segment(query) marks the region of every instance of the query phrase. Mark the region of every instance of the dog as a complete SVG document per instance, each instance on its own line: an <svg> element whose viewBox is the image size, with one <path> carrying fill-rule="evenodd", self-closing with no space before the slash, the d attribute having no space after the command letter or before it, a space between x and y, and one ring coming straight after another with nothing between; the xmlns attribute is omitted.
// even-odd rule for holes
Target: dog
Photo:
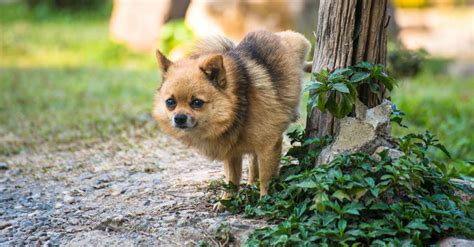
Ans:
<svg viewBox="0 0 474 247"><path fill-rule="evenodd" d="M308 40L301 34L291 31L274 33L267 31L256 31L247 34L238 45L223 37L215 37L203 40L197 44L189 56L176 62L171 62L157 49L156 56L163 81L155 95L153 113L162 131L173 136L185 144L195 148L211 159L223 161L226 181L238 186L241 180L243 155L251 155L248 175L248 184L255 184L258 178L261 197L267 193L267 186L270 179L279 174L279 164L282 147L282 135L291 122L295 121L299 115L299 104L302 91L302 79L305 62L311 46ZM221 198L226 199L229 195L225 192ZM217 205L217 210L221 211L224 207Z"/></svg>

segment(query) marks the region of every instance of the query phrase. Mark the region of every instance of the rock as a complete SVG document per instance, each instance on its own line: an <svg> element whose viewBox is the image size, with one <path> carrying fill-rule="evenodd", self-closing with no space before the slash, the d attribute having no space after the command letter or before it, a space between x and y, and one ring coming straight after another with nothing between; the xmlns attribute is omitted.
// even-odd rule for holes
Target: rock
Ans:
<svg viewBox="0 0 474 247"><path fill-rule="evenodd" d="M35 193L30 197L33 199L37 199L41 198L41 193Z"/></svg>
<svg viewBox="0 0 474 247"><path fill-rule="evenodd" d="M63 197L63 201L67 204L71 204L75 202L76 201L74 197L67 194Z"/></svg>
<svg viewBox="0 0 474 247"><path fill-rule="evenodd" d="M317 164L323 164L331 162L337 155L344 153L352 153L362 151L360 152L373 153L379 146L393 147L392 140L390 136L390 124L391 102L386 100L385 100L379 105L367 110L364 107L360 102L356 103L356 117L346 117L340 120L337 134L332 144L325 148L321 153L317 161Z"/></svg>
<svg viewBox="0 0 474 247"><path fill-rule="evenodd" d="M9 169L9 165L8 164L4 162L0 162L0 170L8 170Z"/></svg>
<svg viewBox="0 0 474 247"><path fill-rule="evenodd" d="M13 223L9 221L5 221L7 222L0 222L0 230L2 230L7 228L13 225Z"/></svg>
<svg viewBox="0 0 474 247"><path fill-rule="evenodd" d="M54 207L57 209L61 208L65 205L64 204L59 202L57 203L56 203Z"/></svg>
<svg viewBox="0 0 474 247"><path fill-rule="evenodd" d="M387 149L388 149L388 156L393 160L397 160L401 157L405 155L404 153L399 150L383 146L379 146L372 155L377 161L380 161L381 159L379 155L378 154L383 151Z"/></svg>
<svg viewBox="0 0 474 247"><path fill-rule="evenodd" d="M80 220L76 218L71 218L68 220L70 224L75 225L79 224L80 222Z"/></svg>
<svg viewBox="0 0 474 247"><path fill-rule="evenodd" d="M20 168L15 168L13 169L7 170L6 175L7 176L16 176L20 175L22 171L21 170Z"/></svg>
<svg viewBox="0 0 474 247"><path fill-rule="evenodd" d="M177 217L174 215L167 215L169 216L162 217L162 220L165 222L172 222L177 221Z"/></svg>
<svg viewBox="0 0 474 247"><path fill-rule="evenodd" d="M118 185L115 185L111 186L111 195L113 196L117 196L124 193L126 190L127 189L123 186Z"/></svg>
<svg viewBox="0 0 474 247"><path fill-rule="evenodd" d="M451 238L447 238L439 242L438 243L439 247L470 247L474 246L474 240L469 240L461 239L450 237Z"/></svg>

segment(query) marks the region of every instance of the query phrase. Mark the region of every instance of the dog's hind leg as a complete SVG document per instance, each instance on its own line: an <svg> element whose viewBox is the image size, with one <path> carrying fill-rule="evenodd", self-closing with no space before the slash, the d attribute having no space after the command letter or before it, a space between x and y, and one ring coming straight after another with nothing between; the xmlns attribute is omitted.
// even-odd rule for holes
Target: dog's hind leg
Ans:
<svg viewBox="0 0 474 247"><path fill-rule="evenodd" d="M280 137L273 145L262 147L262 150L258 154L259 171L260 187L260 195L262 196L267 194L267 187L268 183L272 177L277 176L279 172L279 166L282 147L282 137Z"/></svg>

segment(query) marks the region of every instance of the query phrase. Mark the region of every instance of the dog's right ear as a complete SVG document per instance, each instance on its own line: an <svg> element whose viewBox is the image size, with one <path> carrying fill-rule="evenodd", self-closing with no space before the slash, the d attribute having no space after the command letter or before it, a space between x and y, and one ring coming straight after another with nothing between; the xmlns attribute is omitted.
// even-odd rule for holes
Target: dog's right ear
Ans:
<svg viewBox="0 0 474 247"><path fill-rule="evenodd" d="M165 57L167 56L163 55L157 48L156 53L156 58L158 63L158 67L159 67L161 73L165 73L172 64L172 62Z"/></svg>

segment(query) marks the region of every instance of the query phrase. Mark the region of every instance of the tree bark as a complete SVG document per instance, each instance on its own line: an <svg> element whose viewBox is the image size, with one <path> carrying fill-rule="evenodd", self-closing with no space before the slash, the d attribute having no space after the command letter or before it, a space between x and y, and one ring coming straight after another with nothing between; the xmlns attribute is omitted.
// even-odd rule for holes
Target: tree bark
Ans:
<svg viewBox="0 0 474 247"><path fill-rule="evenodd" d="M330 70L347 67L358 63L364 61L375 64L386 65L387 41L386 27L390 19L387 12L387 0L321 0L320 4L313 63L312 72L315 73L327 68ZM336 118L329 113L321 112L316 106L308 116L307 120L306 129L307 137L319 137L336 134L338 122ZM366 84L358 88L358 96L359 100L369 107L373 107L381 103L381 99L377 95L372 93ZM383 85L379 83L381 89L384 91Z"/></svg>

